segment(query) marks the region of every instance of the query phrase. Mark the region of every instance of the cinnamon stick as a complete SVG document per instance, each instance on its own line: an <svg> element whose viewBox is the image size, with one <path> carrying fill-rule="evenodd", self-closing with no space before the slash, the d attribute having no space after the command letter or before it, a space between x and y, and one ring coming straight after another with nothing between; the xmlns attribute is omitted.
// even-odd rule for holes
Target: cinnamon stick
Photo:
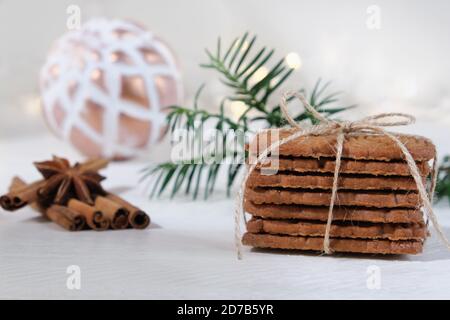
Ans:
<svg viewBox="0 0 450 320"><path fill-rule="evenodd" d="M129 224L134 228L139 229L143 229L147 228L150 223L150 217L142 210L129 203L129 202L118 196L114 194L108 193L105 197L125 208L129 212L128 219Z"/></svg>
<svg viewBox="0 0 450 320"><path fill-rule="evenodd" d="M15 176L12 180L9 190L11 192L15 192L18 190L27 186L27 183L19 177ZM45 206L38 201L33 202L29 203L30 207L41 214L46 217L46 210Z"/></svg>
<svg viewBox="0 0 450 320"><path fill-rule="evenodd" d="M59 205L53 205L48 208L46 212L48 218L62 227L70 231L78 231L83 229L86 223L84 216L67 207Z"/></svg>
<svg viewBox="0 0 450 320"><path fill-rule="evenodd" d="M87 204L76 199L71 199L68 203L68 208L82 215L85 219L88 226L92 229L98 231L102 231L108 229L110 225L110 220L104 216L103 212L102 212L94 207Z"/></svg>
<svg viewBox="0 0 450 320"><path fill-rule="evenodd" d="M71 199L68 204L68 208L74 211L70 213L57 207L53 207L51 210L47 210L38 200L30 204L32 208L51 220L69 230L81 230L84 225L82 220L84 220L88 226L95 230L105 230L109 228L109 220L104 217L100 211L95 210L95 208L75 199ZM28 186L23 180L18 177L14 177L11 183L10 191L15 191ZM79 219L79 214L85 219ZM46 215L50 212L50 216Z"/></svg>
<svg viewBox="0 0 450 320"><path fill-rule="evenodd" d="M106 218L108 218L111 222L111 227L114 229L123 229L127 228L128 224L128 218L129 212L122 206L118 204L107 198L101 196L97 196L95 200L95 205L96 210L103 212Z"/></svg>
<svg viewBox="0 0 450 320"><path fill-rule="evenodd" d="M45 181L41 180L25 186L14 188L16 189L12 190L7 194L0 197L0 203L1 207L5 210L12 211L19 209L33 202L37 199L37 190L43 186L44 182Z"/></svg>
<svg viewBox="0 0 450 320"><path fill-rule="evenodd" d="M11 191L7 194L0 197L0 206L5 210L9 211L13 211L21 208L36 201L40 196L44 201L47 195L40 194L40 190L44 185L50 181L40 180L24 186ZM80 169L82 172L93 171L97 171L107 166L108 160L100 158L98 159L93 159L80 164Z"/></svg>

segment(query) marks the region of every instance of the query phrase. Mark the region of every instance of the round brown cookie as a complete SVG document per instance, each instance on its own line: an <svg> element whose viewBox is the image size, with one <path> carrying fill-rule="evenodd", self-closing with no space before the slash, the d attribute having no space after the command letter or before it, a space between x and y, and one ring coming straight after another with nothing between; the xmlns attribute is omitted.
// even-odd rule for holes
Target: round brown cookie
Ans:
<svg viewBox="0 0 450 320"><path fill-rule="evenodd" d="M337 194L335 204L337 206L355 206L385 208L417 208L421 205L419 195L413 192L407 193L379 192L357 191L343 191L339 190ZM302 189L285 189L281 190L275 189L253 188L255 189L246 188L245 193L245 198L250 201L256 204L270 203L277 204L294 204L324 206L330 204L331 196L331 192L315 191L311 190L305 191Z"/></svg>
<svg viewBox="0 0 450 320"><path fill-rule="evenodd" d="M405 241L375 240L348 239L342 238L340 239L330 238L330 248L335 252L361 253L376 254L417 254L422 252L423 246L422 241L409 240ZM243 244L246 245L261 248L288 249L315 251L323 251L323 238L292 236L284 236L264 234L245 233L242 240Z"/></svg>
<svg viewBox="0 0 450 320"><path fill-rule="evenodd" d="M361 174L367 174L379 176L411 176L410 170L406 162L398 162L393 161L389 162L383 161L346 159L341 159L340 173ZM255 168L267 167L271 165L276 165L279 171L290 171L306 173L307 172L334 173L336 163L334 158L321 158L317 159L311 158L292 158L286 157L284 158L280 156L276 163L269 163L264 165L258 164ZM425 161L416 163L422 176L428 176L430 172L430 165Z"/></svg>
<svg viewBox="0 0 450 320"><path fill-rule="evenodd" d="M292 188L315 189L321 189L328 190L332 189L334 178L332 174L289 174L289 172L282 172L272 175L264 175L257 170L252 172L247 182L247 186L251 188L256 187L269 187ZM350 190L406 190L417 191L417 186L413 178L407 177L360 176L354 175L341 174L338 178L338 188Z"/></svg>
<svg viewBox="0 0 450 320"><path fill-rule="evenodd" d="M423 215L421 211L416 209L394 209L378 208L344 207L334 207L333 214L333 220L338 221L365 221L377 223L423 223ZM297 219L312 220L327 221L329 208L325 206L313 206L273 204L255 204L250 201L245 201L244 207L245 211L254 216L258 217L276 219Z"/></svg>
<svg viewBox="0 0 450 320"><path fill-rule="evenodd" d="M342 158L376 160L399 160L404 159L404 155L398 145L385 135L378 135L357 133L355 134L346 134L344 144ZM335 147L337 135L333 135L307 136L303 136L286 143L279 147L279 155L287 156L321 158L319 157L335 157L336 153ZM423 137L400 134L395 135L406 147L416 161L426 161L432 159L436 153L433 143L428 139ZM249 149L251 154L258 154L267 148L272 143L277 140L286 138L296 131L293 129L276 129L258 134L252 142Z"/></svg>
<svg viewBox="0 0 450 320"><path fill-rule="evenodd" d="M384 224L350 223L342 224L332 224L330 231L330 237L339 238L385 239L394 240L424 240L427 235L427 230L425 224ZM314 222L290 220L274 220L252 219L247 224L247 230L251 233L263 233L296 236L306 236L321 237L325 236L326 222Z"/></svg>

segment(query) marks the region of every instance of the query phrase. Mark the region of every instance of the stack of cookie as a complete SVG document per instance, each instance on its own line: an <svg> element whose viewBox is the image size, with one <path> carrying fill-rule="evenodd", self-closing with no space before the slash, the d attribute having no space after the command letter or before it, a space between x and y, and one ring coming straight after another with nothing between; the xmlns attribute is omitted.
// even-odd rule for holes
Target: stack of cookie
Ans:
<svg viewBox="0 0 450 320"><path fill-rule="evenodd" d="M333 212L333 219L330 234L330 248L335 252L346 252L384 254L416 254L422 251L423 243L428 233L421 209L421 201L417 191L417 187L401 151L391 139L381 135L347 134L345 139L338 182L338 191ZM243 244L255 247L321 251L323 247L323 243L331 196L336 159L335 154L336 135L302 137L280 146L277 164L278 172L273 175L262 174L261 169L268 164L258 165L249 177L246 187L244 199L244 208L252 217L247 224L247 232L243 238ZM430 172L429 161L435 154L434 145L427 139L415 136L399 135L399 139L407 148L415 160L424 181ZM260 140L270 141L270 132L256 136L250 147L250 151L255 155L262 151ZM279 131L279 140L293 133L288 129Z"/></svg>

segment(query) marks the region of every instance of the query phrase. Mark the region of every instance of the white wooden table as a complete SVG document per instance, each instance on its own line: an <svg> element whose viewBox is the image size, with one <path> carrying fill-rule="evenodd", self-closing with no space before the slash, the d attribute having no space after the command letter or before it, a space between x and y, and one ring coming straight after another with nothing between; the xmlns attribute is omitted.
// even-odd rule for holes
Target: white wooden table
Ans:
<svg viewBox="0 0 450 320"><path fill-rule="evenodd" d="M135 186L144 162L113 163L104 173L108 177L106 187L126 191L122 195L150 213L152 220L151 228L142 231L132 230L101 232L86 231L72 233L44 220L29 208L13 213L0 211L0 298L89 298L190 299L202 298L213 299L238 299L259 298L263 299L344 298L378 299L385 298L450 298L450 253L434 236L427 241L424 253L418 256L383 258L342 255L331 257L314 254L285 254L245 249L242 262L236 259L233 237L233 199L227 199L223 192L219 192L209 201L192 201L188 198L150 200ZM4 193L12 176L17 174L31 181L40 177L30 163L35 160L46 159L53 153L73 159L80 158L73 150L50 136L40 136L26 139L0 140L0 192ZM73 265L80 267L80 289L68 289L66 268ZM450 209L443 204L435 210L446 233L450 236ZM441 147L447 144L441 132L434 131L437 139L441 138ZM371 279L380 279L379 287Z"/></svg>

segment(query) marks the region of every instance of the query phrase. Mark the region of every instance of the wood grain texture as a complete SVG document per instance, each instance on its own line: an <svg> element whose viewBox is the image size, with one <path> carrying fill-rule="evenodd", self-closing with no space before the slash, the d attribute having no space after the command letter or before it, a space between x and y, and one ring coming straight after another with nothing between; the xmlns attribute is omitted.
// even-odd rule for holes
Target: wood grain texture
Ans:
<svg viewBox="0 0 450 320"><path fill-rule="evenodd" d="M181 197L172 200L165 198L149 201L141 189L134 189L144 162L133 161L112 164L102 173L109 178L104 182L107 190L126 191L120 194L130 202L151 213L153 224L146 230L122 230L107 232L88 232L70 233L38 217L37 213L28 208L14 213L0 211L0 299L24 298L45 299L291 299L391 299L438 299L449 298L450 276L450 255L435 237L428 238L422 255L407 257L393 257L381 259L340 254L335 257L328 257L315 254L274 254L267 251L244 248L243 260L237 261L234 243L232 214L235 202L227 197L223 189L225 179L219 181L217 193L208 201L195 201ZM6 191L8 182L16 173L31 180L40 177L30 165L30 159L47 159L49 154L56 152L75 160L81 160L80 156L66 144L48 135L0 141L0 150L4 150L0 159L0 192ZM81 290L67 290L66 283L68 275L66 271L69 265L79 265L81 269ZM381 290L369 290L366 285L368 268L374 265L380 268L382 277ZM435 210L446 234L450 235L450 208L439 205Z"/></svg>

